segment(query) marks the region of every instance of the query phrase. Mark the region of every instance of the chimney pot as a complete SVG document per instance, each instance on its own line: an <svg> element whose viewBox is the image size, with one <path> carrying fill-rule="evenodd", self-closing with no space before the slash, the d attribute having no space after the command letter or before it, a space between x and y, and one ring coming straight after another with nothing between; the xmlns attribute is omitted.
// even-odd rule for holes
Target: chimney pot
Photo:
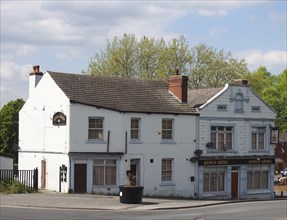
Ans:
<svg viewBox="0 0 287 220"><path fill-rule="evenodd" d="M235 81L234 79L234 84L241 85L248 85L248 80L242 79L236 79Z"/></svg>

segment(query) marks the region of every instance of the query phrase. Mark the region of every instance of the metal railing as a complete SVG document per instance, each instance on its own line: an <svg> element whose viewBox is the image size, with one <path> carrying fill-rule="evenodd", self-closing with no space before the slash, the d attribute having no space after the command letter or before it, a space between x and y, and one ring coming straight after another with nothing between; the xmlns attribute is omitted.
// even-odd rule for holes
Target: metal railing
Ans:
<svg viewBox="0 0 287 220"><path fill-rule="evenodd" d="M23 184L33 190L37 191L38 189L38 169L36 168L33 170L4 170L0 170L0 181L5 181L9 183L11 183L15 181L17 181Z"/></svg>

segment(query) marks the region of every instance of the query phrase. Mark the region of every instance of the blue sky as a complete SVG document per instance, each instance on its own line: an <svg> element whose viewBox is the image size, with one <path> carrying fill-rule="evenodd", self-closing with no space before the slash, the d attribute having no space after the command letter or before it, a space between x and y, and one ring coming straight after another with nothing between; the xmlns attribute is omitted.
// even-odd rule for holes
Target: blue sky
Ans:
<svg viewBox="0 0 287 220"><path fill-rule="evenodd" d="M184 35L189 42L190 47L200 43L204 43L218 50L230 51L234 57L239 59L243 58L247 61L249 70L253 71L261 65L266 67L273 74L279 74L287 67L286 36L287 28L286 19L287 4L285 0L232 1L228 0L216 1L159 1L95 1L72 1L48 0L44 1L36 0L25 1L9 0L1 0L1 107L9 101L19 98L28 99L28 77L33 65L40 65L43 72L50 70L64 72L78 73L87 68L90 58L106 46L106 39L112 39L116 36L122 36L124 32L134 34L139 40L143 35L158 38L162 37L167 41L180 35Z"/></svg>

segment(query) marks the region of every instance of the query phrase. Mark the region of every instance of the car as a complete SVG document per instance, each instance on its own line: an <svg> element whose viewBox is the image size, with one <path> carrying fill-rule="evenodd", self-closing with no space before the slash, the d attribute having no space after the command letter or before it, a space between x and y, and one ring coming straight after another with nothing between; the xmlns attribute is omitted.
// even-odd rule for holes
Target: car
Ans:
<svg viewBox="0 0 287 220"><path fill-rule="evenodd" d="M287 168L283 169L280 173L283 175L281 176L286 176L287 174Z"/></svg>

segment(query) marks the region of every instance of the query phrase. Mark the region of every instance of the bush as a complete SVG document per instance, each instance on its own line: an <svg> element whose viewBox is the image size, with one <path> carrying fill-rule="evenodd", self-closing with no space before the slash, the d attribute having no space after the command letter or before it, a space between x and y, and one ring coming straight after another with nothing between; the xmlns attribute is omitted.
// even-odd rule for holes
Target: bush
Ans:
<svg viewBox="0 0 287 220"><path fill-rule="evenodd" d="M33 189L18 181L14 181L10 183L6 180L2 180L1 182L0 180L0 192L9 193L32 193L34 191Z"/></svg>

